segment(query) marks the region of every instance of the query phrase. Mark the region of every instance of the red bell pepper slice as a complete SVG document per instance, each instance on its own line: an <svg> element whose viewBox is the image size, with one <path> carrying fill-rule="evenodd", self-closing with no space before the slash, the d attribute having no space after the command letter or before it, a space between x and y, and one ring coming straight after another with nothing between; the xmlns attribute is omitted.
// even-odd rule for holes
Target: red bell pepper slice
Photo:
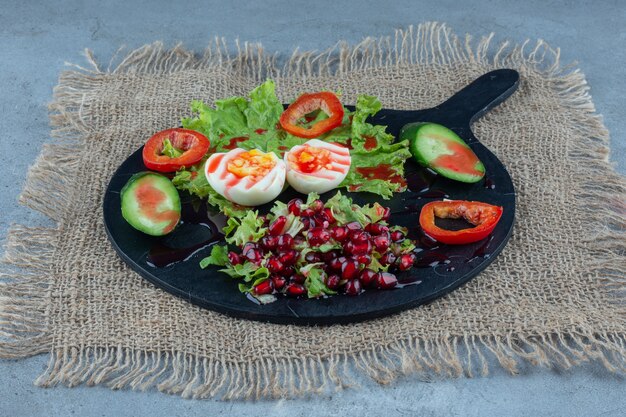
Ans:
<svg viewBox="0 0 626 417"><path fill-rule="evenodd" d="M149 169L160 172L174 172L183 167L188 167L197 163L204 157L208 150L210 145L209 139L199 132L187 129L179 128L173 128L161 131L155 134L148 140L144 146L142 155L145 166Z"/></svg>
<svg viewBox="0 0 626 417"><path fill-rule="evenodd" d="M285 131L295 136L308 139L315 138L341 125L344 114L344 109L336 95L330 92L319 92L317 93L307 93L303 94L292 103L288 107L281 115L280 120L280 124ZM308 114L317 110L320 110L326 113L329 117L308 127L302 126L297 123Z"/></svg>
<svg viewBox="0 0 626 417"><path fill-rule="evenodd" d="M431 202L423 206L420 215L419 221L421 226L425 233L438 241L442 243L453 245L467 244L479 241L485 238L492 232L502 216L503 211L502 207L479 202L456 200L451 201L437 201ZM475 227L458 230L448 230L438 227L435 223L435 217L441 218L464 219Z"/></svg>

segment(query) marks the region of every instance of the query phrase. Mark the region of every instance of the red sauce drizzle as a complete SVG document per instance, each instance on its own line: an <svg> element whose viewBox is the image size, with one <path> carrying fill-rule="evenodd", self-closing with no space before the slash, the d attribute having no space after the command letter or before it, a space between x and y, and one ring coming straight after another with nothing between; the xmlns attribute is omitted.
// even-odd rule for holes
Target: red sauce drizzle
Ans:
<svg viewBox="0 0 626 417"><path fill-rule="evenodd" d="M367 136L365 138L364 149L369 151L375 149L377 146L377 140L375 137Z"/></svg>
<svg viewBox="0 0 626 417"><path fill-rule="evenodd" d="M228 150L232 150L236 148L238 143L246 141L249 138L247 137L233 137L235 138L231 138L228 144L224 146L223 147L223 148Z"/></svg>
<svg viewBox="0 0 626 417"><path fill-rule="evenodd" d="M140 213L155 223L159 223L167 220L170 223L163 229L163 233L168 233L174 229L179 219L179 214L174 210L159 211L158 206L167 199L166 194L152 185L151 181L144 181L138 185L135 193L135 197L138 201Z"/></svg>
<svg viewBox="0 0 626 417"><path fill-rule="evenodd" d="M405 179L394 170L393 170L391 165L387 164L381 164L376 167L356 167L357 174L358 173L367 179L377 179L384 180L399 184L404 187L406 183Z"/></svg>
<svg viewBox="0 0 626 417"><path fill-rule="evenodd" d="M208 172L212 173L216 171L220 163L224 156L224 154L220 154L212 158L207 169L209 171ZM192 179L195 178L192 175Z"/></svg>
<svg viewBox="0 0 626 417"><path fill-rule="evenodd" d="M454 154L442 155L436 158L432 163L433 165L448 169L455 172L479 176L484 176L483 172L479 171L474 168L479 161L477 157L471 149L465 145L454 141L442 136L437 136L437 139L445 143L446 147Z"/></svg>
<svg viewBox="0 0 626 417"><path fill-rule="evenodd" d="M268 130L264 129L257 129L256 128L255 133L260 135L265 133Z"/></svg>

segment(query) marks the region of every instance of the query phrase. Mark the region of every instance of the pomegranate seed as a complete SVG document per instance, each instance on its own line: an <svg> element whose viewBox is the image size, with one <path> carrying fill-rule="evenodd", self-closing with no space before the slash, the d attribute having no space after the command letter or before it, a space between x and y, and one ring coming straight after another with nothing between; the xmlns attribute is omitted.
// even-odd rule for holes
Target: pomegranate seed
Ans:
<svg viewBox="0 0 626 417"><path fill-rule="evenodd" d="M267 260L266 265L266 266L270 272L275 274L279 273L283 270L284 266L282 262L277 258L273 256Z"/></svg>
<svg viewBox="0 0 626 417"><path fill-rule="evenodd" d="M326 229L330 226L330 223L323 213L317 213L313 218L317 226Z"/></svg>
<svg viewBox="0 0 626 417"><path fill-rule="evenodd" d="M340 272L342 268L343 262L344 262L346 258L344 257L340 257L333 259L328 262L328 265L331 270L336 272Z"/></svg>
<svg viewBox="0 0 626 417"><path fill-rule="evenodd" d="M276 236L268 235L263 237L260 241L260 246L267 251L271 251L276 249L277 247L278 239Z"/></svg>
<svg viewBox="0 0 626 417"><path fill-rule="evenodd" d="M370 223L372 224L368 224L365 228L366 231L373 235L379 235L381 234L389 231L389 229L387 226L377 223Z"/></svg>
<svg viewBox="0 0 626 417"><path fill-rule="evenodd" d="M389 248L390 244L390 240L389 233L385 233L375 237L372 241L375 248L379 253L384 253Z"/></svg>
<svg viewBox="0 0 626 417"><path fill-rule="evenodd" d="M360 281L356 279L352 279L348 281L347 281L344 288L345 294L352 296L355 296L360 294L362 290L362 287Z"/></svg>
<svg viewBox="0 0 626 417"><path fill-rule="evenodd" d="M317 219L325 221L329 221L329 219L324 210L323 210L319 212L314 216Z"/></svg>
<svg viewBox="0 0 626 417"><path fill-rule="evenodd" d="M321 260L327 263L328 263L339 256L339 255L338 251L332 250L325 253L322 253L320 254Z"/></svg>
<svg viewBox="0 0 626 417"><path fill-rule="evenodd" d="M251 250L257 249L257 245L256 244L251 242L248 242L244 244L242 248L242 255L245 256L246 256L247 252Z"/></svg>
<svg viewBox="0 0 626 417"><path fill-rule="evenodd" d="M364 254L362 255L358 255L356 258L359 263L365 265L369 265L371 262L371 256L368 254Z"/></svg>
<svg viewBox="0 0 626 417"><path fill-rule="evenodd" d="M370 269L365 269L360 272L359 276L359 280L360 280L364 287L368 288L369 287L373 287L377 285L378 276L379 274Z"/></svg>
<svg viewBox="0 0 626 417"><path fill-rule="evenodd" d="M389 289L395 287L397 284L397 279L395 275L391 273L387 272L380 272L382 273L378 274L377 281L377 287L381 289Z"/></svg>
<svg viewBox="0 0 626 417"><path fill-rule="evenodd" d="M365 255L371 253L373 248L372 244L368 241L361 243L355 243L350 241L345 243L344 243L343 247L344 251L348 254L357 255Z"/></svg>
<svg viewBox="0 0 626 417"><path fill-rule="evenodd" d="M311 208L307 208L301 211L301 216L304 217L311 217L315 215L317 213Z"/></svg>
<svg viewBox="0 0 626 417"><path fill-rule="evenodd" d="M317 263L321 261L321 257L319 252L309 252L305 255L305 259L306 263Z"/></svg>
<svg viewBox="0 0 626 417"><path fill-rule="evenodd" d="M233 265L241 264L242 262L242 260L240 256L236 253L231 251L231 252L228 253L228 258L229 262Z"/></svg>
<svg viewBox="0 0 626 417"><path fill-rule="evenodd" d="M371 236L369 233L362 230L355 230L357 231L352 231L350 234L350 240L356 244L357 243L362 243L369 242Z"/></svg>
<svg viewBox="0 0 626 417"><path fill-rule="evenodd" d="M355 221L356 222L351 222L346 224L345 227L350 231L357 230L361 230L362 228L361 224L360 223Z"/></svg>
<svg viewBox="0 0 626 417"><path fill-rule="evenodd" d="M336 221L333 213L331 208L324 208L323 211L323 213L328 221L331 223L333 223Z"/></svg>
<svg viewBox="0 0 626 417"><path fill-rule="evenodd" d="M306 289L301 284L291 283L286 286L286 294L289 296L294 297L298 297L302 295L306 292Z"/></svg>
<svg viewBox="0 0 626 417"><path fill-rule="evenodd" d="M355 246L353 242L352 241L348 241L343 244L343 250L347 255L351 255L353 254L354 246Z"/></svg>
<svg viewBox="0 0 626 417"><path fill-rule="evenodd" d="M302 222L304 226L304 230L308 230L315 227L316 224L314 219L312 217L308 217L306 216L301 218L301 222Z"/></svg>
<svg viewBox="0 0 626 417"><path fill-rule="evenodd" d="M404 233L398 230L391 232L391 240L394 242L402 242L405 238L405 237Z"/></svg>
<svg viewBox="0 0 626 417"><path fill-rule="evenodd" d="M277 241L277 247L279 250L283 250L290 249L293 247L294 243L294 239L291 235L287 234L282 235L278 236Z"/></svg>
<svg viewBox="0 0 626 417"><path fill-rule="evenodd" d="M385 221L389 220L390 214L391 216L391 211L389 207L384 207L384 210L382 215L381 220Z"/></svg>
<svg viewBox="0 0 626 417"><path fill-rule="evenodd" d="M276 236L280 235L283 231L285 227L287 220L286 216L279 216L270 224L269 229L269 234L275 236Z"/></svg>
<svg viewBox="0 0 626 417"><path fill-rule="evenodd" d="M341 268L341 277L344 279L349 280L357 277L358 276L360 264L354 258L349 258L344 261Z"/></svg>
<svg viewBox="0 0 626 417"><path fill-rule="evenodd" d="M341 279L338 274L331 274L333 275L328 275L325 279L325 284L328 288L332 290L336 290L339 286L339 283Z"/></svg>
<svg viewBox="0 0 626 417"><path fill-rule="evenodd" d="M408 270L412 268L415 261L415 255L411 254L403 254L398 260L398 268L400 271L404 271Z"/></svg>
<svg viewBox="0 0 626 417"><path fill-rule="evenodd" d="M329 241L331 237L330 233L326 230L320 227L316 227L311 229L307 232L307 239L309 243L314 246L318 246L325 243Z"/></svg>
<svg viewBox="0 0 626 417"><path fill-rule="evenodd" d="M288 211L293 214L297 216L299 216L301 212L301 207L303 203L302 199L296 198L291 200L290 200L287 205Z"/></svg>
<svg viewBox="0 0 626 417"><path fill-rule="evenodd" d="M373 245L368 241L365 241L367 242L355 244L355 249L354 247L353 253L356 255L368 255L372 253L373 249Z"/></svg>
<svg viewBox="0 0 626 417"><path fill-rule="evenodd" d="M285 266L289 266L293 265L297 262L299 255L298 251L297 251L293 249L290 249L280 253L278 258Z"/></svg>
<svg viewBox="0 0 626 417"><path fill-rule="evenodd" d="M281 275L285 277L289 277L295 274L295 268L292 266L284 266L283 270L281 273Z"/></svg>
<svg viewBox="0 0 626 417"><path fill-rule="evenodd" d="M396 257L393 253L389 252L385 252L387 253L383 254L379 261L383 266L389 265L393 265L396 261Z"/></svg>
<svg viewBox="0 0 626 417"><path fill-rule="evenodd" d="M306 242L306 240L303 235L299 234L294 237L293 238L293 246L302 247Z"/></svg>
<svg viewBox="0 0 626 417"><path fill-rule="evenodd" d="M290 282L299 284L303 284L305 282L306 278L304 275L300 274L295 274L290 277Z"/></svg>
<svg viewBox="0 0 626 417"><path fill-rule="evenodd" d="M273 275L271 278L273 284L275 289L278 291L282 289L286 284L287 282L286 278L279 275Z"/></svg>
<svg viewBox="0 0 626 417"><path fill-rule="evenodd" d="M321 200L317 199L311 203L310 208L311 208L316 212L321 212L324 208L324 204Z"/></svg>
<svg viewBox="0 0 626 417"><path fill-rule="evenodd" d="M331 229L331 235L336 241L341 242L345 241L348 237L348 230L346 227L340 226L336 226Z"/></svg>
<svg viewBox="0 0 626 417"><path fill-rule="evenodd" d="M257 249L251 249L246 252L245 257L250 261L253 263L258 264L256 265L260 264L263 258L263 254Z"/></svg>
<svg viewBox="0 0 626 417"><path fill-rule="evenodd" d="M266 294L270 294L273 292L274 288L272 280L268 279L253 287L253 290L255 294L260 295Z"/></svg>

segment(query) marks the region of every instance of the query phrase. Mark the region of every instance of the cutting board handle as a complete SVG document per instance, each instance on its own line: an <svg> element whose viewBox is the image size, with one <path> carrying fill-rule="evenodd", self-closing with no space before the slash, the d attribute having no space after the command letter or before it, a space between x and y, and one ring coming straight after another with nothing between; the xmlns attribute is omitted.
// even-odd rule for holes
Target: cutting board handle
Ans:
<svg viewBox="0 0 626 417"><path fill-rule="evenodd" d="M519 84L519 73L511 69L498 69L485 74L475 80L459 91L446 101L437 107L437 109L447 115L448 118L456 122L455 124L461 125L465 124L470 125L476 120L489 111L504 101L515 92Z"/></svg>
<svg viewBox="0 0 626 417"><path fill-rule="evenodd" d="M515 92L519 84L520 75L517 71L510 69L499 69L487 73L479 77L441 104L432 108L420 110L386 110L384 115L376 115L371 118L370 123L388 126L388 132L397 137L401 127L411 123L424 122L439 123L453 130L468 142L477 141L470 128L473 122L505 100ZM351 110L355 109L351 106L347 106Z"/></svg>

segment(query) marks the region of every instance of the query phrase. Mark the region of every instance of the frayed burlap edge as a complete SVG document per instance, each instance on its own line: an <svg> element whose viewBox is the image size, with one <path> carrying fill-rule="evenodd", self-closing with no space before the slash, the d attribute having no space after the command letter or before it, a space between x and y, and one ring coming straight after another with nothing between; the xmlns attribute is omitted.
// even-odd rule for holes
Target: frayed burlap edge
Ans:
<svg viewBox="0 0 626 417"><path fill-rule="evenodd" d="M575 184L580 201L578 209L587 212L592 235L579 243L596 259L589 267L589 278L604 282L602 289L610 293L620 316L626 317L624 298L626 288L624 252L626 248L624 208L626 181L608 164L609 136L592 104L584 76L577 70L560 66L558 49L553 49L542 41L511 46L507 42L494 49L491 44L493 34L475 43L468 35L461 41L444 24L427 23L405 30L398 30L393 37L368 38L356 46L340 43L324 52L294 52L288 61L279 68L277 55L267 55L260 45L236 42L234 55L224 40L216 39L201 58L179 46L167 50L160 42L145 46L129 53L119 63L104 70L98 66L90 51L85 51L91 68L78 67L62 74L50 108L54 142L46 146L30 171L21 199L23 204L47 215L58 224L53 228L12 227L8 234L3 262L7 268L0 276L0 358L19 358L46 352L51 353L48 369L35 382L40 386L92 384L104 383L113 388L156 389L195 398L221 396L227 399L281 397L319 392L354 385L354 372L361 372L380 383L389 383L399 376L417 372L451 376L488 375L490 355L507 371L515 373L523 360L535 365L566 369L585 362L598 361L611 371L626 372L626 329L618 327L619 331L599 334L589 326L532 335L508 334L467 334L434 340L413 338L354 355L295 359L265 358L256 361L233 363L180 352L134 350L123 346L53 348L51 330L55 320L47 311L50 284L55 280L53 249L71 209L73 176L80 157L78 149L90 133L90 120L93 116L87 99L109 74L126 73L157 74L204 68L219 68L261 81L268 77L314 77L414 64L442 66L471 62L494 68L512 67L522 71L540 71L562 101L563 107L575 113L581 140L571 146L570 157L578 161L580 183Z"/></svg>

